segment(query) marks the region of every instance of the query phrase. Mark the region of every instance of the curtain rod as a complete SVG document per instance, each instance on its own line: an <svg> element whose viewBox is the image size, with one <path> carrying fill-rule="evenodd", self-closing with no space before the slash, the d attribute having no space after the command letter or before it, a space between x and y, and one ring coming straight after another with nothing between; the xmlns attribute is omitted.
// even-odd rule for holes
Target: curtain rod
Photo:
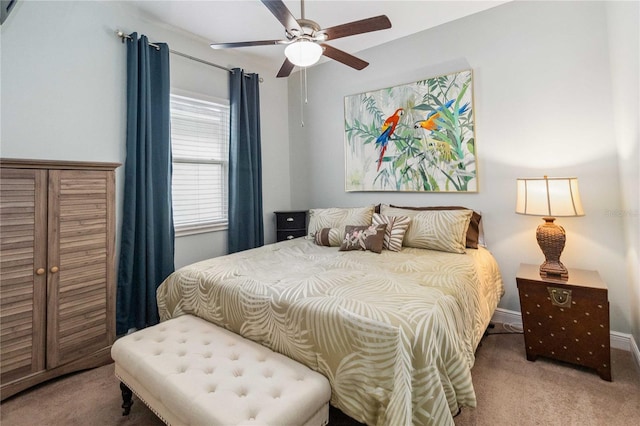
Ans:
<svg viewBox="0 0 640 426"><path fill-rule="evenodd" d="M210 62L203 60L181 52L170 49L169 48L169 52L176 55L207 65L223 70L233 73L234 72L232 69ZM116 30L115 32L117 36L121 38L121 39L124 44L125 39L132 40L132 37L126 34L120 30ZM159 50L159 45L149 42L148 45L155 48ZM258 81L263 82L263 78L261 76Z"/></svg>

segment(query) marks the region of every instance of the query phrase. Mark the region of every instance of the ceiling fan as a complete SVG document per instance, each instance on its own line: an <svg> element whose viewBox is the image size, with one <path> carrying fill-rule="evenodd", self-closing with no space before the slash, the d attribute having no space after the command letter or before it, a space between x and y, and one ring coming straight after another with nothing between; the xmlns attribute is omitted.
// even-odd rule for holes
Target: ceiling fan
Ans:
<svg viewBox="0 0 640 426"><path fill-rule="evenodd" d="M286 39L280 40L270 40L224 43L214 43L210 45L214 49L232 48L269 45L287 45L285 52L286 58L276 77L288 77L295 66L305 67L315 64L323 55L358 70L363 69L370 64L365 61L325 43L327 41L349 36L391 28L391 23L386 15L382 15L323 29L315 22L305 18L304 9L304 0L301 0L301 19L296 19L291 13L282 0L260 0L269 10L284 26Z"/></svg>

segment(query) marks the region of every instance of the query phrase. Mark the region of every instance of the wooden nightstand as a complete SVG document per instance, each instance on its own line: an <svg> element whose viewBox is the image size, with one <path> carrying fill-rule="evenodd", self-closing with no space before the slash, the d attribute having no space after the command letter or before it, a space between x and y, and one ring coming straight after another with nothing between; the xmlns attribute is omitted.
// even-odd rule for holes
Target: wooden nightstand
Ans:
<svg viewBox="0 0 640 426"><path fill-rule="evenodd" d="M305 209L300 211L278 211L274 212L276 216L276 222L277 242L283 241L305 236L307 231L306 220L307 212Z"/></svg>
<svg viewBox="0 0 640 426"><path fill-rule="evenodd" d="M578 269L569 269L569 279L565 280L548 277L541 278L538 265L521 264L516 277L522 314L527 359L534 362L538 355L595 369L603 380L611 381L610 350L609 308L607 287L597 272Z"/></svg>

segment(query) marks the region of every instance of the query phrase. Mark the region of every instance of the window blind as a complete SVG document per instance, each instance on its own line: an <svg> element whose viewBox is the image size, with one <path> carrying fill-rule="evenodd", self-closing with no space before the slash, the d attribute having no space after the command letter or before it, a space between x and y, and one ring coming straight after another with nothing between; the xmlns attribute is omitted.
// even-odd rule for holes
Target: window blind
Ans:
<svg viewBox="0 0 640 426"><path fill-rule="evenodd" d="M227 227L227 182L229 127L229 109L228 105L171 94L171 127L173 166L172 189L174 222L177 233L187 233Z"/></svg>

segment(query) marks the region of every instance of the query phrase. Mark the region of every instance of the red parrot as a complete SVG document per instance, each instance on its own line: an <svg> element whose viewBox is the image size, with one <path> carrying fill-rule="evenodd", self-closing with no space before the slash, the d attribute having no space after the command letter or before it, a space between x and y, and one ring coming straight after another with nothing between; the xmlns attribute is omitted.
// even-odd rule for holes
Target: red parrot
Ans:
<svg viewBox="0 0 640 426"><path fill-rule="evenodd" d="M378 162L377 171L379 171L390 136L393 134L399 122L400 118L403 114L404 110L403 108L398 108L394 113L394 114L386 119L381 127L382 134L377 138L376 143L376 147L380 146L381 150Z"/></svg>

